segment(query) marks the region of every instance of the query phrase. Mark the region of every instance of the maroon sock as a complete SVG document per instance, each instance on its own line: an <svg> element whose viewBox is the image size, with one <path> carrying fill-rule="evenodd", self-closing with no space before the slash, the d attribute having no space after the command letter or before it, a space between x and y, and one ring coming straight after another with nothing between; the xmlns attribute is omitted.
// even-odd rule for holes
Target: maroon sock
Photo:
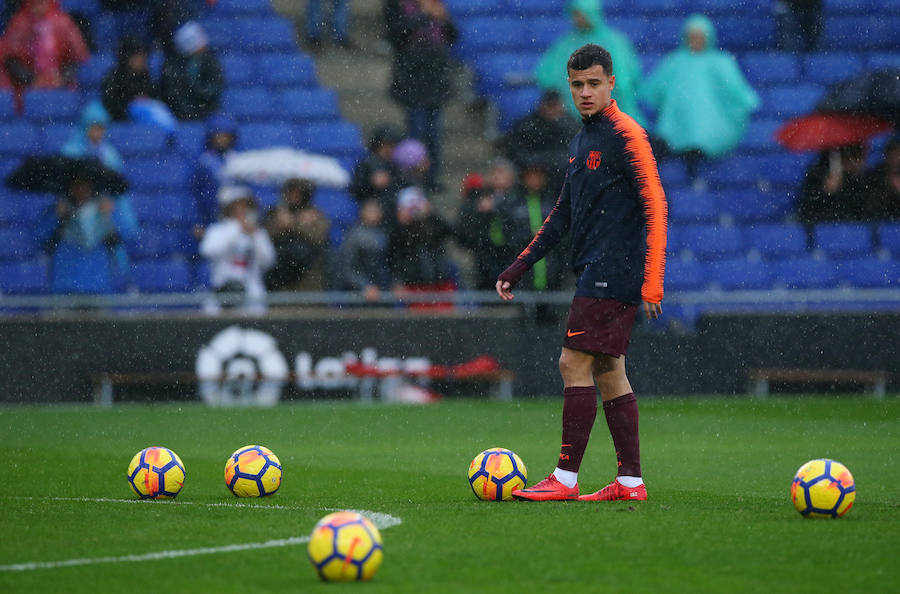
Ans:
<svg viewBox="0 0 900 594"><path fill-rule="evenodd" d="M597 398L595 386L587 387L570 387L564 389L564 402L562 420L563 429L561 450L558 465L560 469L574 472L578 472L590 435L597 411Z"/></svg>
<svg viewBox="0 0 900 594"><path fill-rule="evenodd" d="M618 476L641 476L639 436L638 408L635 395L631 392L608 401L603 402L603 407L616 452L618 467Z"/></svg>

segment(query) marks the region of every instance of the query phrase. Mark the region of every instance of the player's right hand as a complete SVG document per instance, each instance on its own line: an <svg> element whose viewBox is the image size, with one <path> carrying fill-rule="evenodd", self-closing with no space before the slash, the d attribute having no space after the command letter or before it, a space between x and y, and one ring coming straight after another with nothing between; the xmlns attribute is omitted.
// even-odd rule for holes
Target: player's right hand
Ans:
<svg viewBox="0 0 900 594"><path fill-rule="evenodd" d="M509 281L498 280L496 283L496 290L499 296L505 301L509 301L513 300L514 296L511 290L511 285Z"/></svg>

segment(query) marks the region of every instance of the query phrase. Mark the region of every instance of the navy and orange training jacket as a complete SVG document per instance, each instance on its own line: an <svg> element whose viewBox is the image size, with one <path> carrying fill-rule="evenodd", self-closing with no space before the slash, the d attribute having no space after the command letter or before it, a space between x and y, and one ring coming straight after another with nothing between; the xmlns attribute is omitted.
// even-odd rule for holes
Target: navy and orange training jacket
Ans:
<svg viewBox="0 0 900 594"><path fill-rule="evenodd" d="M628 303L660 303L663 295L667 225L667 204L652 151L645 130L613 102L603 111L583 120L583 128L570 143L567 175L557 203L532 241L517 258L529 268L543 257L568 232L570 236L572 268L579 278L575 296L616 299Z"/></svg>

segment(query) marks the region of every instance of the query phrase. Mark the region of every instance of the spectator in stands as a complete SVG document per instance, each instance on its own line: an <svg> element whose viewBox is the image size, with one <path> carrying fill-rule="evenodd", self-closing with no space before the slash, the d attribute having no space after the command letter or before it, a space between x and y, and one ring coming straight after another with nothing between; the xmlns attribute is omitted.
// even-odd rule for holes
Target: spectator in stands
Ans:
<svg viewBox="0 0 900 594"><path fill-rule="evenodd" d="M62 154L73 158L88 157L96 158L107 167L121 173L124 169L124 163L118 151L106 138L107 128L110 122L110 117L99 100L93 100L86 106L82 112L80 129L76 130L61 150Z"/></svg>
<svg viewBox="0 0 900 594"><path fill-rule="evenodd" d="M429 150L430 162L426 182L428 189L436 190L439 163L441 158L441 110L452 94L452 63L450 47L458 37L458 32L442 0L386 0L384 7L384 21L387 27L387 37L394 49L394 56L391 95L406 111L408 135L423 142Z"/></svg>
<svg viewBox="0 0 900 594"><path fill-rule="evenodd" d="M139 35L148 47L152 47L155 41L161 49L167 53L174 51L172 40L175 31L184 24L202 16L202 10L216 5L216 0L101 0L101 5L107 13L115 17L120 37L128 34Z"/></svg>
<svg viewBox="0 0 900 594"><path fill-rule="evenodd" d="M88 48L76 24L59 6L58 0L23 0L20 8L12 17L0 41L0 88L14 88L20 91L26 87L55 88L74 85L77 66L89 58Z"/></svg>
<svg viewBox="0 0 900 594"><path fill-rule="evenodd" d="M400 134L390 126L381 126L374 131L368 144L368 155L355 167L350 186L350 193L360 204L372 198L378 199L384 209L393 209L396 193L404 186L402 172L392 159L394 150L400 140Z"/></svg>
<svg viewBox="0 0 900 594"><path fill-rule="evenodd" d="M590 43L598 44L611 53L616 80L612 96L617 101L618 107L639 122L643 121L636 100L636 93L641 74L640 62L631 42L624 34L608 25L603 17L601 0L572 0L567 7L575 28L556 40L542 56L535 70L535 78L541 88L547 90L555 90L563 97L568 97L570 93L565 65L573 52L584 45ZM572 102L565 102L574 118L581 119Z"/></svg>
<svg viewBox="0 0 900 594"><path fill-rule="evenodd" d="M56 293L111 293L124 290L130 278L129 266L123 250L119 249L125 241L131 240L137 233L137 224L133 214L109 197L99 195L95 192L93 179L77 172L71 179L66 194L58 199L55 205L48 210L39 222L36 236L51 256L51 288Z"/></svg>
<svg viewBox="0 0 900 594"><path fill-rule="evenodd" d="M280 202L266 215L265 226L275 246L276 260L274 267L266 273L266 285L271 290L306 290L319 291L324 290L328 255L330 222L321 211L311 203L316 188L310 181L299 179L290 179L282 186Z"/></svg>
<svg viewBox="0 0 900 594"><path fill-rule="evenodd" d="M20 0L6 0L0 8L0 31L4 30L11 17L18 9L20 4Z"/></svg>
<svg viewBox="0 0 900 594"><path fill-rule="evenodd" d="M428 173L431 167L431 161L427 149L423 143L413 138L407 138L398 143L392 153L392 160L400 170L402 178L401 183L406 186L414 185L424 189L427 185Z"/></svg>
<svg viewBox="0 0 900 594"><path fill-rule="evenodd" d="M885 145L883 161L879 164L866 176L865 211L868 218L881 221L887 220L894 221L900 221L900 137L894 137Z"/></svg>
<svg viewBox="0 0 900 594"><path fill-rule="evenodd" d="M410 186L400 191L397 201L396 214L396 223L389 236L388 259L395 285L394 290L399 295L409 292L427 292L452 291L456 289L452 266L445 255L445 242L454 236L452 227L442 218L433 212L433 208L420 187Z"/></svg>
<svg viewBox="0 0 900 594"><path fill-rule="evenodd" d="M558 90L549 90L544 92L535 110L515 122L511 130L503 140L503 149L506 156L514 162L517 167L522 168L528 163L539 160L551 167L548 171L551 181L561 183L564 176L568 145L579 129L578 123L566 110Z"/></svg>
<svg viewBox="0 0 900 594"><path fill-rule="evenodd" d="M812 52L820 50L820 38L823 27L823 0L777 0L772 4L776 23L779 50L792 52Z"/></svg>
<svg viewBox="0 0 900 594"><path fill-rule="evenodd" d="M258 226L257 202L249 188L237 186L225 186L220 190L219 199L222 209L222 219L209 227L204 235L199 247L199 254L211 262L211 284L216 294L235 293L243 295L241 309L247 313L263 313L266 309L263 273L275 263L276 256L275 249L266 231ZM207 302L204 308L207 313L213 314L218 313L226 302L218 297Z"/></svg>
<svg viewBox="0 0 900 594"><path fill-rule="evenodd" d="M730 152L739 142L745 131L749 115L759 106L759 98L741 73L733 56L716 48L716 32L710 20L703 15L693 14L685 21L682 47L665 56L640 88L640 95L659 115L652 133L661 145L658 154L672 153L684 159L690 179L698 190L706 186L698 175L699 163L705 158L718 158Z"/></svg>
<svg viewBox="0 0 900 594"><path fill-rule="evenodd" d="M798 217L803 223L812 224L825 221L859 220L865 217L864 207L866 188L865 164L866 156L865 145L858 144L831 151L822 152L806 173L798 205Z"/></svg>
<svg viewBox="0 0 900 594"><path fill-rule="evenodd" d="M198 23L192 21L183 25L175 32L174 44L177 51L167 53L160 79L160 96L169 106L175 116L181 120L193 120L206 118L218 108L224 85L224 80L222 68L213 50L209 47L207 34Z"/></svg>
<svg viewBox="0 0 900 594"><path fill-rule="evenodd" d="M362 204L359 221L345 236L340 248L338 270L341 281L340 286L343 290L360 291L367 301L378 301L383 291L391 288L391 276L388 264L388 237L383 226L383 210L381 202L373 198L366 201Z"/></svg>
<svg viewBox="0 0 900 594"><path fill-rule="evenodd" d="M233 120L224 114L217 114L209 119L207 126L206 147L204 151L199 157L190 180L191 192L195 202L198 219L194 229L194 236L200 240L205 229L218 219L219 206L218 195L220 189L226 182L224 172L226 158L237 142L237 127Z"/></svg>
<svg viewBox="0 0 900 594"><path fill-rule="evenodd" d="M486 189L480 188L464 192L456 223L456 235L461 245L472 252L474 263L474 290L490 290L495 283L497 274L503 269L508 258L507 242L503 230L503 222L494 195Z"/></svg>
<svg viewBox="0 0 900 594"><path fill-rule="evenodd" d="M122 121L129 119L128 107L134 99L142 97L149 98L156 96L156 90L149 71L148 62L148 48L138 36L128 35L121 39L118 50L117 63L107 74L104 78L101 89L101 99L113 120Z"/></svg>
<svg viewBox="0 0 900 594"><path fill-rule="evenodd" d="M349 0L330 0L330 2L323 2L323 0L308 0L306 10L306 39L307 45L313 52L321 49L323 40L322 30L329 25L331 39L337 45L346 49L351 47L348 32ZM330 17L327 24L323 4L330 4Z"/></svg>
<svg viewBox="0 0 900 594"><path fill-rule="evenodd" d="M536 159L526 164L521 173L519 186L514 193L501 203L500 208L503 224L502 231L507 240L510 252L513 256L523 249L539 231L544 221L556 204L557 192L549 187L549 169L544 161ZM526 276L523 287L537 291L560 289L566 274L566 249L558 246L533 267L530 281Z"/></svg>

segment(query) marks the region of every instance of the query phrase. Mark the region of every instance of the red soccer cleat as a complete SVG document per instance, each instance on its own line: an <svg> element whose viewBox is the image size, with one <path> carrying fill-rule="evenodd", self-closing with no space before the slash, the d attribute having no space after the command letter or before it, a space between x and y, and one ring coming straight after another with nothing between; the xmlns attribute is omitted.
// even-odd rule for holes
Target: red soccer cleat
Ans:
<svg viewBox="0 0 900 594"><path fill-rule="evenodd" d="M548 501L571 500L577 500L579 491L577 483L573 488L567 487L557 480L555 476L552 474L532 487L521 489L517 489L512 492L513 497L520 500L533 501Z"/></svg>
<svg viewBox="0 0 900 594"><path fill-rule="evenodd" d="M646 488L644 484L631 488L626 487L616 480L599 491L591 494L581 496L577 499L581 501L604 501L627 500L647 500L647 495Z"/></svg>

